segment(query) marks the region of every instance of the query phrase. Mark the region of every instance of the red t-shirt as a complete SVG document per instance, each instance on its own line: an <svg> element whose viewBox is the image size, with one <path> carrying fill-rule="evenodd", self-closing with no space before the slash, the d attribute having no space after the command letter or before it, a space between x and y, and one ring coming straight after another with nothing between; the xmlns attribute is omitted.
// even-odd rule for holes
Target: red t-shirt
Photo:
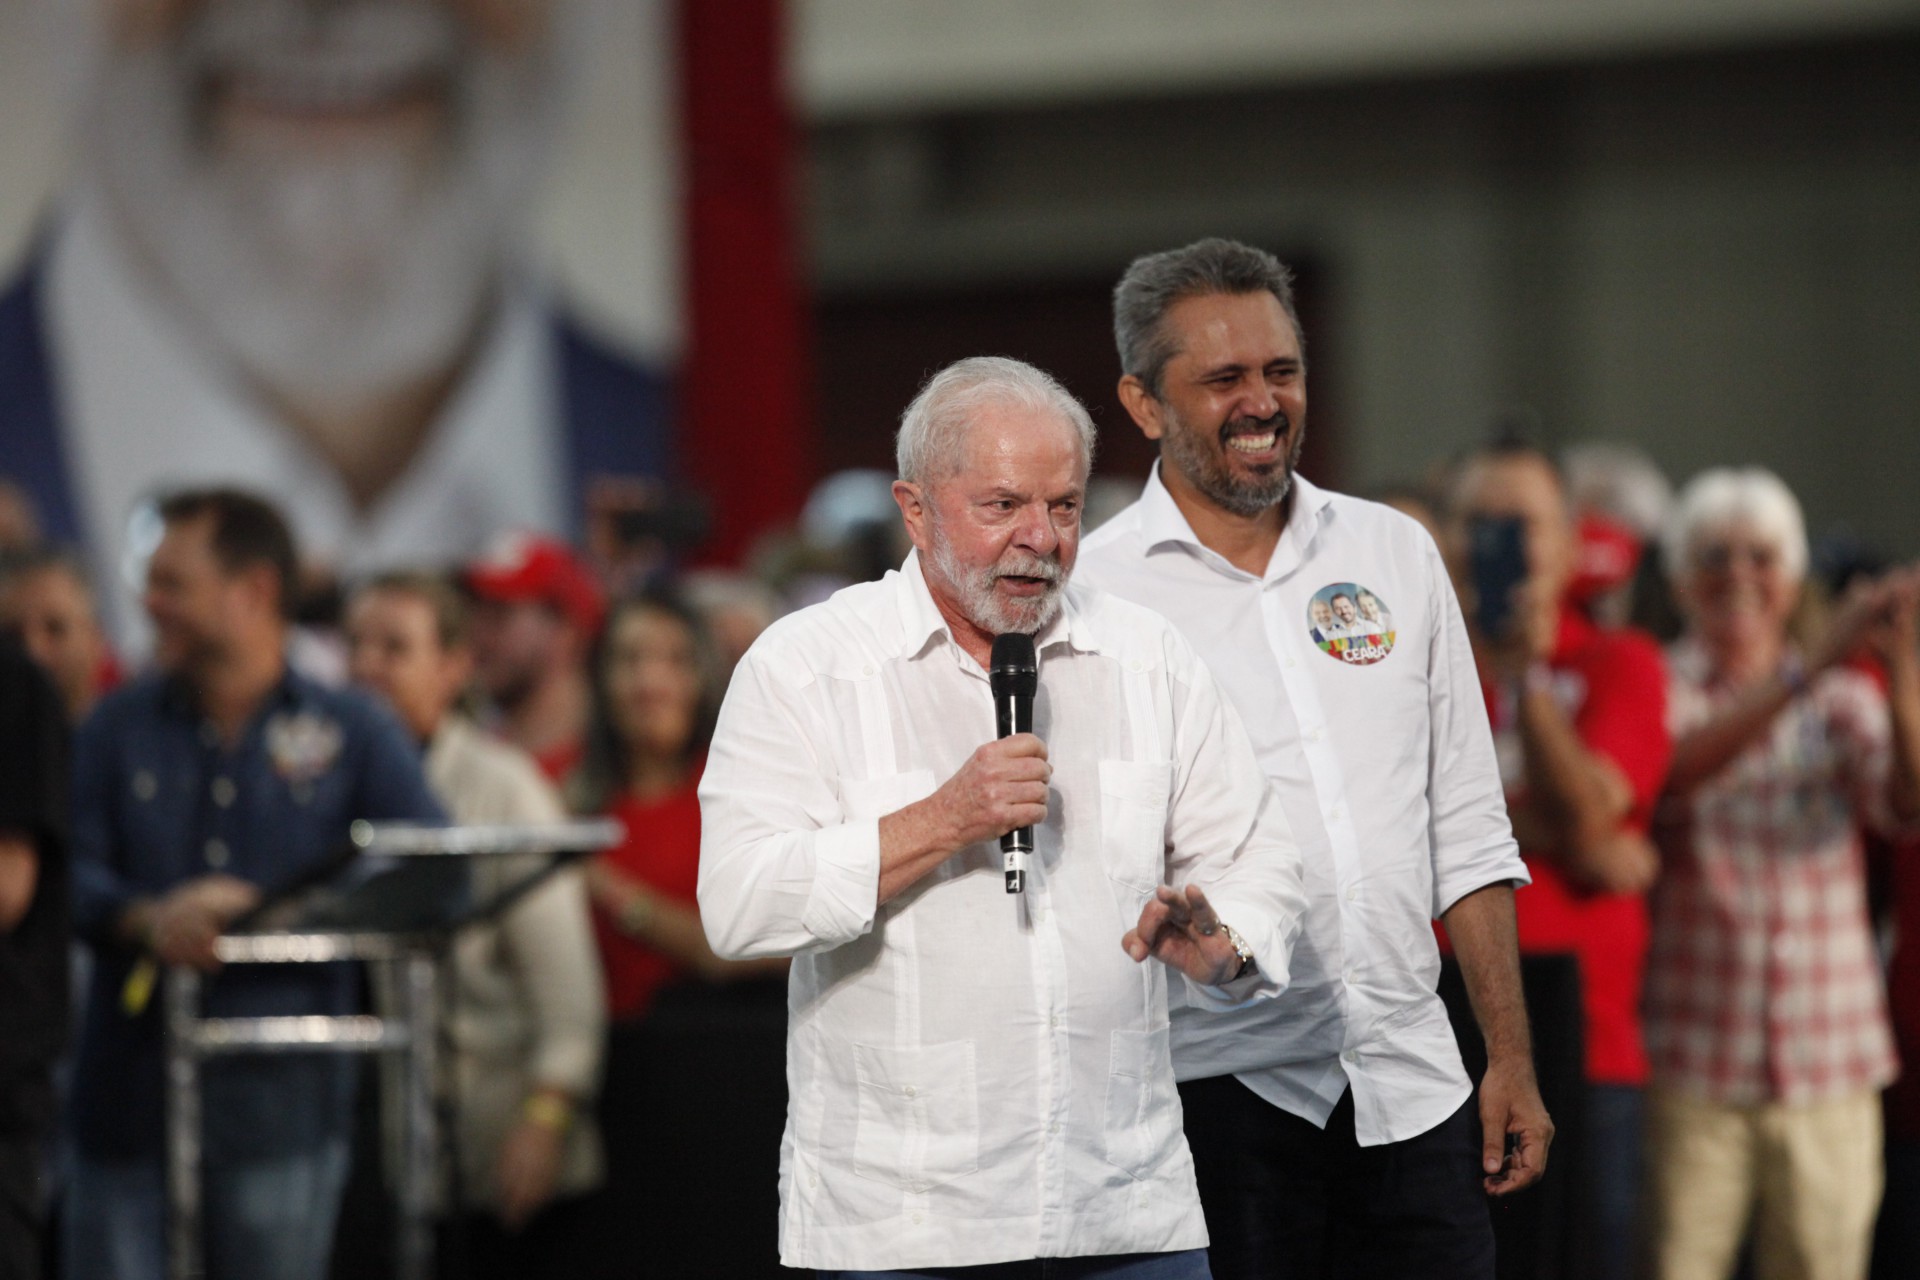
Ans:
<svg viewBox="0 0 1920 1280"><path fill-rule="evenodd" d="M676 902L696 907L700 830L697 768L682 788L661 799L644 802L623 795L610 806L608 815L622 821L628 830L625 842L601 856L620 874L643 883ZM639 1018L648 1011L659 989L681 975L678 967L665 956L623 932L596 904L593 921L605 973L610 1018L619 1021Z"/></svg>
<svg viewBox="0 0 1920 1280"><path fill-rule="evenodd" d="M1516 896L1520 949L1530 953L1575 953L1580 965L1585 1019L1587 1079L1593 1083L1644 1085L1648 1072L1639 1008L1650 929L1644 895L1597 893L1571 885L1551 858L1521 851L1534 882ZM1629 826L1644 833L1670 762L1671 742L1666 722L1665 668L1656 642L1635 630L1603 630L1570 609L1563 614L1556 646L1548 664L1554 676L1553 692L1586 747L1614 762L1632 787L1634 800ZM1511 804L1520 800L1524 789L1514 712L1491 686L1484 686Z"/></svg>
<svg viewBox="0 0 1920 1280"><path fill-rule="evenodd" d="M534 755L535 763L546 778L557 786L562 786L566 780L582 763L585 753L584 739L575 738L558 744Z"/></svg>

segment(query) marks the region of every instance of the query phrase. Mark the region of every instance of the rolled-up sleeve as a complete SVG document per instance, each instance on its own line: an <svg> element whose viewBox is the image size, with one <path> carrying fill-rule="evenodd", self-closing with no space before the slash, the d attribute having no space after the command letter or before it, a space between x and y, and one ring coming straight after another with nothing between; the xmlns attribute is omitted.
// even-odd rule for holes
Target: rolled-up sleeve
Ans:
<svg viewBox="0 0 1920 1280"><path fill-rule="evenodd" d="M1432 619L1429 670L1431 740L1428 787L1430 853L1433 870L1432 917L1438 919L1464 896L1493 884L1525 885L1531 881L1513 836L1494 751L1489 719L1462 613L1436 550L1429 545Z"/></svg>
<svg viewBox="0 0 1920 1280"><path fill-rule="evenodd" d="M812 725L805 685L752 651L737 668L719 718L700 787L702 830L698 893L702 922L715 953L727 959L774 957L835 947L866 934L873 926L877 908L880 859L878 812L853 819L846 811L835 774L822 747L826 727Z"/></svg>
<svg viewBox="0 0 1920 1280"><path fill-rule="evenodd" d="M1214 988L1185 979L1189 1004L1220 1011L1280 994L1288 986L1292 950L1306 906L1302 856L1287 819L1236 712L1220 696L1217 685L1200 659L1175 637L1169 652L1175 675L1175 772L1168 818L1168 880L1175 885L1194 884L1204 890L1221 920L1231 925L1249 944L1259 972Z"/></svg>

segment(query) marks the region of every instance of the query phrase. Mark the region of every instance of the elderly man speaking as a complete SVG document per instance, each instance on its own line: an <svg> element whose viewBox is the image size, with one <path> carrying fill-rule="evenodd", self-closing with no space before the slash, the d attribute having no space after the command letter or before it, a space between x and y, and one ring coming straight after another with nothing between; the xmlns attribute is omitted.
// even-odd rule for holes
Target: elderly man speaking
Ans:
<svg viewBox="0 0 1920 1280"><path fill-rule="evenodd" d="M935 374L902 418L895 493L915 548L901 569L776 623L744 657L726 697L703 782L702 916L716 952L733 957L793 954L788 1051L790 1099L781 1170L783 1262L835 1276L1064 1276L1144 1280L1206 1278L1205 1233L1168 1053L1168 969L1197 1004L1225 1008L1280 991L1304 901L1298 851L1243 731L1200 661L1171 625L1143 609L1069 584L1094 436L1086 411L1050 376L1015 360L979 357ZM988 667L996 636L1030 634L1038 660L1034 731L997 739ZM1030 823L1035 847L1024 892L1008 892L996 837Z"/></svg>

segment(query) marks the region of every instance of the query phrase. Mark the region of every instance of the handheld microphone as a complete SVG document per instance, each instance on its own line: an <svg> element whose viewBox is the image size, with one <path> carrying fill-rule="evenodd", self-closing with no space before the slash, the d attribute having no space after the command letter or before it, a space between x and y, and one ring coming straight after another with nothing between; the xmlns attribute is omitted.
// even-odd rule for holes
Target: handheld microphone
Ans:
<svg viewBox="0 0 1920 1280"><path fill-rule="evenodd" d="M1034 698L1037 692L1037 660L1031 635L1009 632L996 637L991 649L990 684L995 705L998 738L1032 732ZM1023 893L1029 858L1034 849L1033 829L1030 825L1016 828L1000 836L1006 893Z"/></svg>

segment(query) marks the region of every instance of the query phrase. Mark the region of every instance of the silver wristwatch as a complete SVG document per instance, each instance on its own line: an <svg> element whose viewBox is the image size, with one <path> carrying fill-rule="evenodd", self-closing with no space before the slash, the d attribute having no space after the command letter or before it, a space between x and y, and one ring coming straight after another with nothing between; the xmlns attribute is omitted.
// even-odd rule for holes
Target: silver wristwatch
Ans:
<svg viewBox="0 0 1920 1280"><path fill-rule="evenodd" d="M1247 941L1232 926L1221 921L1220 928L1240 961L1240 967L1227 981L1232 981L1258 973L1257 961Z"/></svg>

